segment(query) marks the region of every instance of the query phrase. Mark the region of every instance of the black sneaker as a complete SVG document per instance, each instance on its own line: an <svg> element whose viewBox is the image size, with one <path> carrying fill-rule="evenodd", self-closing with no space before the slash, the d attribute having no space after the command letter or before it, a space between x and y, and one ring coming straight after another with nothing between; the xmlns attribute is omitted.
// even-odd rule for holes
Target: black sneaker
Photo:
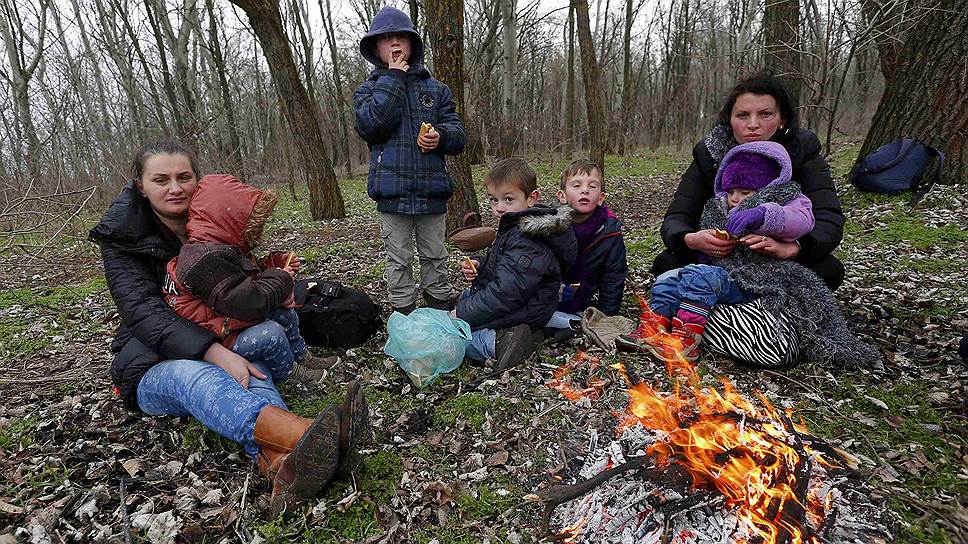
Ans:
<svg viewBox="0 0 968 544"><path fill-rule="evenodd" d="M413 312L416 308L415 302L408 305L401 307L393 307L392 311L400 313L404 315L408 315Z"/></svg>
<svg viewBox="0 0 968 544"><path fill-rule="evenodd" d="M496 359L492 370L501 371L518 365L534 352L535 348L534 338L530 325L522 324L514 327L500 330L496 333L495 352Z"/></svg>
<svg viewBox="0 0 968 544"><path fill-rule="evenodd" d="M424 292L423 297L426 307L446 311L452 310L456 306L457 296L446 300L436 298Z"/></svg>

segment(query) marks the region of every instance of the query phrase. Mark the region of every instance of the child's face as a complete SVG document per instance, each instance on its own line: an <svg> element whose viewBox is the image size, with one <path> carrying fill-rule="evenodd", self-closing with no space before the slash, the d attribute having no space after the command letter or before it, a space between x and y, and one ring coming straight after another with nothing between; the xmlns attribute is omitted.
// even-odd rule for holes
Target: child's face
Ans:
<svg viewBox="0 0 968 544"><path fill-rule="evenodd" d="M755 194L757 191L750 189L743 189L735 188L729 190L727 199L730 210L731 209L738 205L747 198Z"/></svg>
<svg viewBox="0 0 968 544"><path fill-rule="evenodd" d="M568 205L572 208L581 216L590 215L596 208L604 203L606 196L602 189L603 184L601 172L596 169L589 173L578 173L566 179L564 189L559 189L558 196L559 203Z"/></svg>
<svg viewBox="0 0 968 544"><path fill-rule="evenodd" d="M533 206L540 198L540 194L538 190L532 191L530 195L526 195L523 190L512 183L502 183L492 184L488 183L486 187L493 217L500 219L506 212L517 212L525 210Z"/></svg>
<svg viewBox="0 0 968 544"><path fill-rule="evenodd" d="M376 43L377 54L381 60L388 64L393 60L409 60L411 53L411 38L407 33L399 32L381 34Z"/></svg>

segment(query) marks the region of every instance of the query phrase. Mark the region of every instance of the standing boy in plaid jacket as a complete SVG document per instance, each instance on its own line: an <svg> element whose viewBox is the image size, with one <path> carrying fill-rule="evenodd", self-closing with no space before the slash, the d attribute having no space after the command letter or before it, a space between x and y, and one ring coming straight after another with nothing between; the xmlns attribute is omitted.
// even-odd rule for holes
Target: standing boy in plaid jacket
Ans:
<svg viewBox="0 0 968 544"><path fill-rule="evenodd" d="M449 88L431 76L423 63L424 46L409 17L397 8L385 7L373 19L370 29L360 42L361 55L376 67L365 82L355 91L355 130L369 145L371 156L367 185L368 195L376 201L387 258L388 291L393 309L406 314L415 309L417 293L411 267L414 255L414 237L420 264L420 283L426 306L447 310L452 296L452 288L447 277L445 238L447 202L453 192L452 178L446 168L445 155L457 155L463 151L466 135ZM425 122L434 128L425 134L420 128Z"/></svg>

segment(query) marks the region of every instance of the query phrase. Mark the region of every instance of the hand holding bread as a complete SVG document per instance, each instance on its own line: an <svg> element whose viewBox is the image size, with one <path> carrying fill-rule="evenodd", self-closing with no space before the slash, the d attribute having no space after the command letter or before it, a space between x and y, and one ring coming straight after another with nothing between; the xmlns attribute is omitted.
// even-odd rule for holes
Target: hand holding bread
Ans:
<svg viewBox="0 0 968 544"><path fill-rule="evenodd" d="M417 143L423 153L435 149L439 143L439 134L430 123L422 123L418 134Z"/></svg>

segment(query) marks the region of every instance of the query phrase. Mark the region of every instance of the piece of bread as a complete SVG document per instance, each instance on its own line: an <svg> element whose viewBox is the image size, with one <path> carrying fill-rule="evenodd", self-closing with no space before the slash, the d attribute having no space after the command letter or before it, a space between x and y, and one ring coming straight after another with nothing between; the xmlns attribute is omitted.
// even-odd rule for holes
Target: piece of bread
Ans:
<svg viewBox="0 0 968 544"><path fill-rule="evenodd" d="M723 240L730 240L732 237L728 231L719 229L715 229L715 234L716 238Z"/></svg>

